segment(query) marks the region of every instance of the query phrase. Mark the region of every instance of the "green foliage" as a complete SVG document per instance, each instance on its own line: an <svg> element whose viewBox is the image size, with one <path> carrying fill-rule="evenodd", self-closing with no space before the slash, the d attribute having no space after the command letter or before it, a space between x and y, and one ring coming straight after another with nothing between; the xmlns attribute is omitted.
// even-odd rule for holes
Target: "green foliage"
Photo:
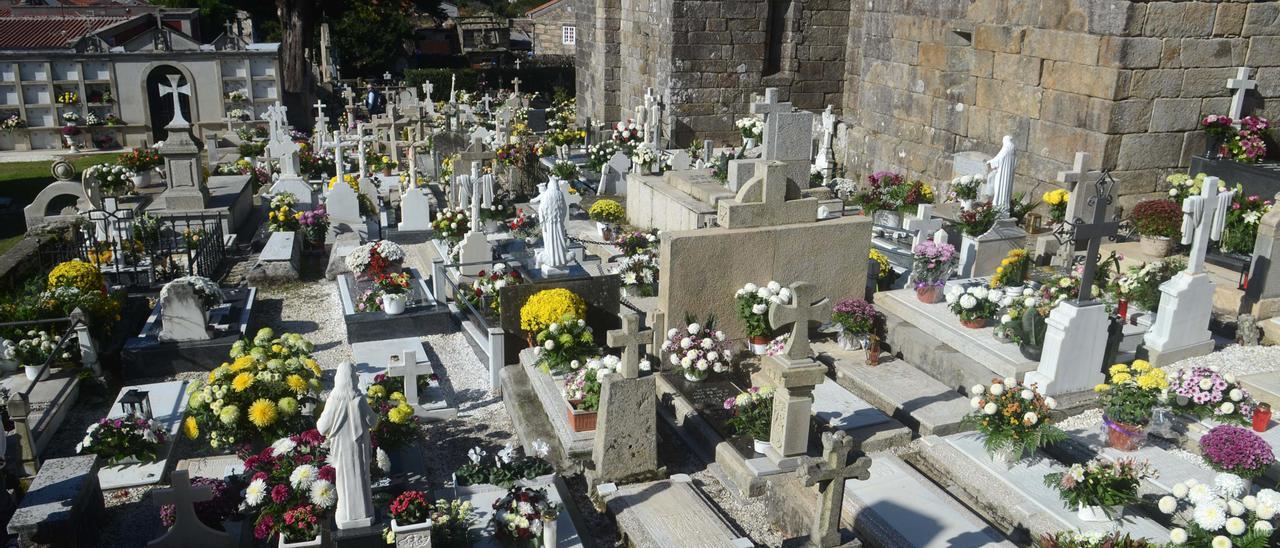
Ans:
<svg viewBox="0 0 1280 548"><path fill-rule="evenodd" d="M332 22L334 47L342 54L341 62L344 75L379 76L398 60L406 56L405 44L413 38L413 27L406 12L398 8L399 4L383 4L357 3Z"/></svg>
<svg viewBox="0 0 1280 548"><path fill-rule="evenodd" d="M430 81L434 86L433 100L446 100L453 74L457 76L456 89L461 90L481 90L481 80L490 88L497 86L500 82L508 86L512 79L518 77L521 81L521 92L536 93L550 97L558 93L571 94L575 88L575 74L573 65L539 65L532 61L523 61L521 69L505 68L495 68L479 70L470 68L429 68L409 69L404 72L405 86L419 88L421 84Z"/></svg>

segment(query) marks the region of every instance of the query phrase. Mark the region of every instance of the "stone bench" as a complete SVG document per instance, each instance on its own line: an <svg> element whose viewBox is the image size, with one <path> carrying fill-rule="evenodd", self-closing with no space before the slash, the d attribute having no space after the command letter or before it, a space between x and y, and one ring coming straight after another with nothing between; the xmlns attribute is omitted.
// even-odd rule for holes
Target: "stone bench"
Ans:
<svg viewBox="0 0 1280 548"><path fill-rule="evenodd" d="M266 281L297 281L300 277L301 240L296 232L272 232L257 261L248 274L249 283L257 284Z"/></svg>
<svg viewBox="0 0 1280 548"><path fill-rule="evenodd" d="M96 455L89 455L46 460L8 524L8 532L19 536L19 543L22 547L45 545L73 547L94 545L99 532L95 525L104 512L104 500L97 474L99 466Z"/></svg>

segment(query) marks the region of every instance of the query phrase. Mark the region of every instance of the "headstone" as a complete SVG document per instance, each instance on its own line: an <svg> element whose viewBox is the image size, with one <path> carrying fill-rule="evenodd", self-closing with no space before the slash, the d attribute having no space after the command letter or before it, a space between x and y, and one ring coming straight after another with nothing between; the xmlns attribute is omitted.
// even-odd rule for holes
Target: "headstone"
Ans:
<svg viewBox="0 0 1280 548"><path fill-rule="evenodd" d="M940 219L932 217L933 206L929 204L919 204L916 216L907 219L905 229L914 232L912 250L925 241L930 239L939 244L946 243L947 239L946 232L942 230L944 222Z"/></svg>
<svg viewBox="0 0 1280 548"><path fill-rule="evenodd" d="M625 378L635 378L639 376L640 368L640 360L647 359L641 349L642 345L649 345L656 333L651 329L642 330L639 316L633 313L621 314L622 325L621 329L608 331L606 335L606 343L611 347L623 349L619 373Z"/></svg>
<svg viewBox="0 0 1280 548"><path fill-rule="evenodd" d="M804 486L819 485L818 509L810 530L807 546L818 548L830 548L841 545L840 518L843 505L846 480L855 479L864 481L870 478L871 459L863 455L852 464L848 463L848 456L854 445L853 439L844 431L822 433L823 458L817 462L810 462L796 472ZM850 546L862 546L859 541Z"/></svg>
<svg viewBox="0 0 1280 548"><path fill-rule="evenodd" d="M749 159L736 159L728 161L727 170L727 182L728 188L732 191L737 192L751 180L756 174L756 169L759 160Z"/></svg>
<svg viewBox="0 0 1280 548"><path fill-rule="evenodd" d="M425 416L425 410L421 404L421 396L418 391L418 377L428 376L434 372L430 362L420 362L417 358L416 352L412 350L406 350L401 353L399 361L401 365L394 367L388 366L386 370L388 377L404 378L403 393L406 400L414 409L416 415Z"/></svg>
<svg viewBox="0 0 1280 548"><path fill-rule="evenodd" d="M1257 81L1250 79L1251 69L1247 67L1238 67L1236 76L1227 80L1226 87L1233 91L1230 107L1229 114L1235 125L1239 126L1239 120L1243 114L1243 109L1246 96L1248 90L1255 89L1257 85Z"/></svg>
<svg viewBox="0 0 1280 548"><path fill-rule="evenodd" d="M976 238L965 236L962 241L957 277L978 277L991 275L1011 250L1026 247L1026 232L1020 228L1012 218L1001 218L996 220L991 229Z"/></svg>
<svg viewBox="0 0 1280 548"><path fill-rule="evenodd" d="M489 269L493 260L493 247L484 231L472 228L463 238L459 244L459 271L466 276L476 276L481 272Z"/></svg>
<svg viewBox="0 0 1280 548"><path fill-rule="evenodd" d="M802 188L807 188L808 184L812 150L813 113L805 111L796 111L790 102L778 102L777 97L779 91L775 88L767 88L763 102L751 104L751 114L765 114L765 126L763 132L763 160L778 161L786 164L785 174L788 182Z"/></svg>
<svg viewBox="0 0 1280 548"><path fill-rule="evenodd" d="M204 176L199 147L192 138L189 126L171 126L166 126L167 135L163 143L157 150L164 160L166 189L160 196L158 201L163 209L170 211L188 211L204 209L208 199L208 191L204 183Z"/></svg>
<svg viewBox="0 0 1280 548"><path fill-rule="evenodd" d="M159 335L160 341L197 341L210 339L211 335L207 326L208 315L191 285L181 281L174 281L164 286L160 293L160 315L161 329Z"/></svg>
<svg viewBox="0 0 1280 548"><path fill-rule="evenodd" d="M672 170L677 171L682 171L690 169L692 161L688 153L685 150L681 149L673 152L669 161L669 164Z"/></svg>
<svg viewBox="0 0 1280 548"><path fill-rule="evenodd" d="M604 379L601 394L597 428L593 449L594 470L592 476L593 482L618 482L633 481L651 476L657 472L656 391L656 377L652 375L640 378L628 378L612 373Z"/></svg>
<svg viewBox="0 0 1280 548"><path fill-rule="evenodd" d="M598 188L599 195L625 195L627 190L626 177L631 168L630 158L623 151L617 151L602 168L602 176Z"/></svg>
<svg viewBox="0 0 1280 548"><path fill-rule="evenodd" d="M317 102L313 106L316 110L315 121L312 133L312 146L319 148L323 148L326 143L326 138L328 130L328 119L325 113L325 104L317 98Z"/></svg>
<svg viewBox="0 0 1280 548"><path fill-rule="evenodd" d="M1260 319L1272 318L1280 313L1280 208L1274 208L1263 215L1259 222L1245 292L1245 302L1253 303L1252 310L1255 316Z"/></svg>
<svg viewBox="0 0 1280 548"><path fill-rule="evenodd" d="M431 230L431 222L430 202L425 189L411 186L402 190L400 205L401 209L401 220L397 229L402 232L423 231Z"/></svg>
<svg viewBox="0 0 1280 548"><path fill-rule="evenodd" d="M816 287L806 282L796 282L790 285L792 300L786 305L772 304L769 311L769 324L781 330L791 326L791 335L782 352L765 360L767 374L776 387L770 433L770 452L765 454L782 468L800 464L792 458L807 452L814 386L825 380L826 367L813 360L809 340L809 324L814 321L824 321L830 317L829 299L818 299Z"/></svg>
<svg viewBox="0 0 1280 548"><path fill-rule="evenodd" d="M323 411L316 424L318 430L329 441L330 447L328 462L335 470L335 484L337 495L335 518L338 529L351 529L370 526L374 520L375 512L371 496L370 467L372 460L372 449L369 429L375 425L378 419L377 414L371 409L364 396L356 388L358 380L350 362L341 362L334 377L334 387L326 400Z"/></svg>
<svg viewBox="0 0 1280 548"><path fill-rule="evenodd" d="M358 197L355 190L340 178L333 185L326 198L326 209L331 219L334 224L343 223L354 225L363 225L363 219L360 212Z"/></svg>
<svg viewBox="0 0 1280 548"><path fill-rule="evenodd" d="M151 492L155 502L162 505L174 504L174 523L164 535L148 543L147 547L160 548L218 548L233 545L231 538L226 532L216 530L201 522L195 510L195 503L211 500L213 496L213 490L209 486L192 487L188 470L174 470L170 475L171 487L155 489Z"/></svg>
<svg viewBox="0 0 1280 548"><path fill-rule="evenodd" d="M818 200L814 198L800 198L798 189L786 177L788 166L782 162L759 160L755 170L756 176L739 190L734 200L721 201L718 205L718 223L725 228L742 228L811 222L815 222L817 217Z"/></svg>
<svg viewBox="0 0 1280 548"><path fill-rule="evenodd" d="M527 123L529 130L535 133L541 133L547 131L548 127L546 117L546 111L543 109L529 109L527 113Z"/></svg>

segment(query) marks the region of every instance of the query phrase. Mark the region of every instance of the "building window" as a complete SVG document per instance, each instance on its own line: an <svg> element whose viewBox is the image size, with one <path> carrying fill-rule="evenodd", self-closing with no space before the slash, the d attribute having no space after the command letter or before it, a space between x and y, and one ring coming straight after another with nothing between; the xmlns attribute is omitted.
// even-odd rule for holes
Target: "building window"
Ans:
<svg viewBox="0 0 1280 548"><path fill-rule="evenodd" d="M562 26L562 44L572 46L576 44L576 26Z"/></svg>
<svg viewBox="0 0 1280 548"><path fill-rule="evenodd" d="M776 74L782 70L783 47L786 40L787 19L791 6L791 0L769 0L768 5L768 11L766 46L765 52L766 56L763 71L764 76Z"/></svg>

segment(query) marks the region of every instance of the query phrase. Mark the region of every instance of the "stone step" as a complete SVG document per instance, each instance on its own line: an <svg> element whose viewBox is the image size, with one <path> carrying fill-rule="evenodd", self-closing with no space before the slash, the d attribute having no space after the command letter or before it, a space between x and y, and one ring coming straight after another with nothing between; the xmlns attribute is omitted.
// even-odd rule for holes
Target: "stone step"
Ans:
<svg viewBox="0 0 1280 548"><path fill-rule="evenodd" d="M960 419L970 411L968 399L900 358L884 362L877 366L864 365L863 351L846 351L829 342L815 342L813 346L820 360L833 362L836 373L836 382L856 396L924 435L943 435L966 430Z"/></svg>
<svg viewBox="0 0 1280 548"><path fill-rule="evenodd" d="M937 548L961 546L1014 546L1003 535L897 456L885 453L870 455L872 462L869 479L865 481L847 480L843 505L842 526L854 530L872 546L890 547Z"/></svg>
<svg viewBox="0 0 1280 548"><path fill-rule="evenodd" d="M627 545L637 548L660 548L672 546L737 548L755 545L728 525L722 516L694 486L688 475L676 474L671 479L616 487L612 484L604 484L599 488L608 510L616 519L620 530L626 537Z"/></svg>
<svg viewBox="0 0 1280 548"><path fill-rule="evenodd" d="M1085 522L1077 517L1075 509L1066 509L1055 489L1044 484L1043 476L1068 468L1041 451L1007 468L988 457L979 434L969 432L942 437L930 436L921 439L921 463L929 468L951 493L961 497L1003 531L1022 531L1035 538L1065 530L1077 530L1088 532L1113 530L1118 527L1136 538L1164 539L1168 534L1165 528L1133 508L1126 508L1121 516L1109 523Z"/></svg>
<svg viewBox="0 0 1280 548"><path fill-rule="evenodd" d="M1280 372L1266 372L1240 376L1238 380L1256 401L1263 402L1270 404L1274 410L1280 410Z"/></svg>

